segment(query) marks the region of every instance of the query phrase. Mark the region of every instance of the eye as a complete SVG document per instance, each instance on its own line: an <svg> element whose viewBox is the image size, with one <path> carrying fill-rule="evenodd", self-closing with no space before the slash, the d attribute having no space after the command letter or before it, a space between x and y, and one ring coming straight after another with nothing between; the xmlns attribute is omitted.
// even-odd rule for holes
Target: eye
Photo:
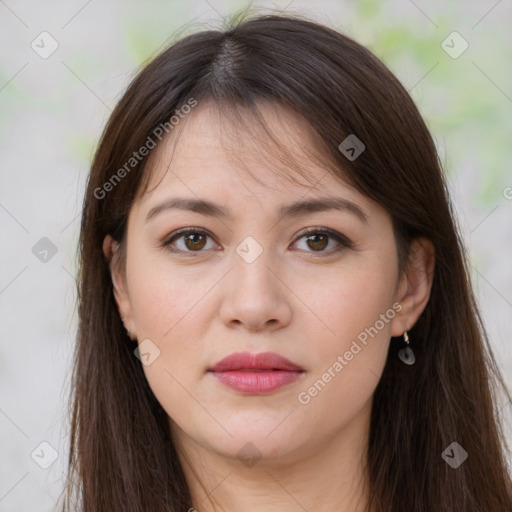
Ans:
<svg viewBox="0 0 512 512"><path fill-rule="evenodd" d="M352 248L353 244L349 239L337 232L324 228L310 228L300 236L298 240L306 238L306 247L313 250L304 249L308 252L326 253L327 255L339 252L345 248ZM212 237L204 230L200 228L185 228L170 235L161 245L167 247L171 252L180 253L198 253L203 251L203 249L211 249L212 247L207 247L207 239ZM329 244L329 239L334 240L338 245L325 252ZM182 242L181 247L178 242Z"/></svg>
<svg viewBox="0 0 512 512"><path fill-rule="evenodd" d="M171 252L200 252L205 248L212 248L210 247L206 247L206 239L211 236L205 231L199 228L186 228L174 233L162 243L162 246L168 247ZM181 247L176 248L171 248L175 245L179 245L174 241L182 241Z"/></svg>
<svg viewBox="0 0 512 512"><path fill-rule="evenodd" d="M307 252L318 252L328 254L333 254L339 252L345 248L352 248L353 246L352 242L343 235L334 231L324 228L310 228L300 236L299 240L306 238L306 247L314 250ZM329 245L329 239L336 241L338 245L333 249L325 251L324 249Z"/></svg>

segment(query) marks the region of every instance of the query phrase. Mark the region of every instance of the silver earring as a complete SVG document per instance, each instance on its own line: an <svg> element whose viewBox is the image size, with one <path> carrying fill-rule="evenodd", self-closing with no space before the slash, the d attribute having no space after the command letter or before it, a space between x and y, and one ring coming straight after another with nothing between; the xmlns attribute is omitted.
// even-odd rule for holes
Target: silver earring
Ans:
<svg viewBox="0 0 512 512"><path fill-rule="evenodd" d="M415 363L415 357L414 353L410 347L409 346L409 339L407 331L405 331L403 335L405 343L407 344L407 346L398 351L398 356L403 363L409 365L411 365Z"/></svg>

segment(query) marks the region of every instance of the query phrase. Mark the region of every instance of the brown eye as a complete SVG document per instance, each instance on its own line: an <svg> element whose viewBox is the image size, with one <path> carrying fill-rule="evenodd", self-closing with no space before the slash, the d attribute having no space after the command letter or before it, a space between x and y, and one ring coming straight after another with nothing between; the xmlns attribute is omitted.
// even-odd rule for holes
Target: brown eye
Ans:
<svg viewBox="0 0 512 512"><path fill-rule="evenodd" d="M307 240L308 246L316 251L317 250L323 250L328 244L328 236L323 234L316 234L312 235L309 235Z"/></svg>
<svg viewBox="0 0 512 512"><path fill-rule="evenodd" d="M318 253L320 255L328 255L336 253L346 248L352 248L353 244L348 238L334 231L323 228L315 228L308 231L298 238L299 241L305 238L306 242L305 252ZM208 239L213 240L211 236L205 231L199 228L187 228L172 234L162 243L162 246L167 247L171 252L191 255L202 252L209 249L215 248L215 244L208 246ZM326 251L330 244L335 246Z"/></svg>
<svg viewBox="0 0 512 512"><path fill-rule="evenodd" d="M306 239L306 252L318 253L328 255L338 252L346 248L353 248L352 242L347 238L339 233L323 228L314 228L301 235L298 240ZM332 241L334 246L334 247L331 246L330 250L324 250L329 246Z"/></svg>
<svg viewBox="0 0 512 512"><path fill-rule="evenodd" d="M168 247L173 252L192 253L197 252L202 252L204 248L208 249L213 247L207 247L207 242L208 238L211 238L209 234L204 231L197 228L193 229L189 228L173 234L167 239L164 241L162 245Z"/></svg>
<svg viewBox="0 0 512 512"><path fill-rule="evenodd" d="M205 242L206 236L203 234L197 233L186 235L184 239L186 247L191 250L201 250L205 246Z"/></svg>

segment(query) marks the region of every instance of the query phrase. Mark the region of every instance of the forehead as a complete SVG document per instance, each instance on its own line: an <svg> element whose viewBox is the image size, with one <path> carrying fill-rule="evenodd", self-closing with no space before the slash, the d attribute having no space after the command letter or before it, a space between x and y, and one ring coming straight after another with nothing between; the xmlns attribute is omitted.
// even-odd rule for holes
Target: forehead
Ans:
<svg viewBox="0 0 512 512"><path fill-rule="evenodd" d="M343 176L343 170L327 159L321 147L322 143L304 118L281 106L261 102L258 107L259 116L247 109L223 110L212 103L198 105L192 112L183 118L170 134L159 143L149 163L149 180L147 189L141 199L141 204L150 203L167 195L171 191L188 192L188 195L217 195L220 199L233 196L234 192L241 195L259 192L265 193L267 197L273 196L291 198L338 193L367 202L368 200L354 189Z"/></svg>

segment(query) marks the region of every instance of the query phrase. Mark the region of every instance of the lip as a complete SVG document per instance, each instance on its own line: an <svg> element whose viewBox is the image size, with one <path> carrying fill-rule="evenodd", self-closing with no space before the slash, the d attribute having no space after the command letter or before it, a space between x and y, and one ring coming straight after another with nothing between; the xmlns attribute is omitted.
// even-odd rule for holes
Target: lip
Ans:
<svg viewBox="0 0 512 512"><path fill-rule="evenodd" d="M271 352L252 354L248 352L240 352L232 354L221 360L208 370L218 380L225 386L242 393L258 395L270 393L290 384L298 379L306 371L281 355Z"/></svg>

